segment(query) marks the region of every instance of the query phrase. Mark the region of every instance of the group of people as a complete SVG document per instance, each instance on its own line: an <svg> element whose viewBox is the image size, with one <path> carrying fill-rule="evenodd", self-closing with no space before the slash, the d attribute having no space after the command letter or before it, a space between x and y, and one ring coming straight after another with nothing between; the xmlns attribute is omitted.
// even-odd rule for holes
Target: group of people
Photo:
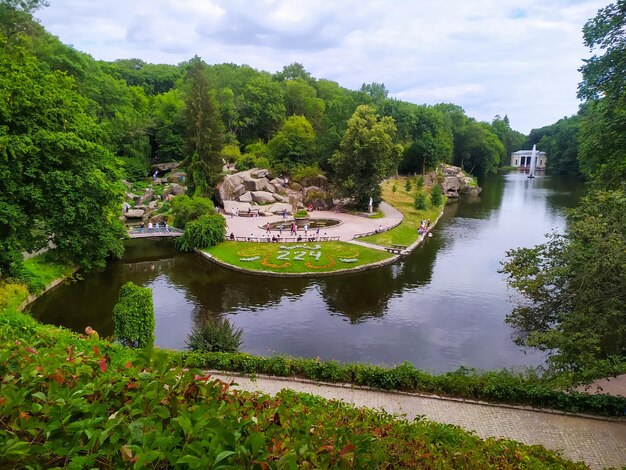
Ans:
<svg viewBox="0 0 626 470"><path fill-rule="evenodd" d="M170 230L169 226L167 222L164 222L162 226L157 221L153 226L153 222L149 222L147 227L148 233L151 233L163 231L166 232L170 232ZM140 233L145 233L146 226L143 220L140 224Z"/></svg>
<svg viewBox="0 0 626 470"><path fill-rule="evenodd" d="M428 233L431 225L431 220L429 219L427 220L422 220L419 228L418 229L418 234L420 235Z"/></svg>

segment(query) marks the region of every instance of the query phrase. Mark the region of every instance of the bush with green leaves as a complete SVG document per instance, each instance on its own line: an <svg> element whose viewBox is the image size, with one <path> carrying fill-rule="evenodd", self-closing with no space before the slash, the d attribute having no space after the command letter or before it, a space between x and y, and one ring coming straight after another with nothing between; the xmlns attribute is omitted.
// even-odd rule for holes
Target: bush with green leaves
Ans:
<svg viewBox="0 0 626 470"><path fill-rule="evenodd" d="M411 192L412 188L412 185L410 179L407 179L405 185L405 190L407 193Z"/></svg>
<svg viewBox="0 0 626 470"><path fill-rule="evenodd" d="M414 201L414 207L418 210L426 210L428 207L428 201L426 196L423 191L419 191L415 196Z"/></svg>
<svg viewBox="0 0 626 470"><path fill-rule="evenodd" d="M443 200L443 196L441 186L437 185L435 185L431 190L431 194L430 196L431 202L434 207L440 206L442 204Z"/></svg>
<svg viewBox="0 0 626 470"><path fill-rule="evenodd" d="M249 153L247 153L236 158L236 167L238 171L245 171L254 168L262 168L266 169L270 167L269 159L263 156L259 156Z"/></svg>
<svg viewBox="0 0 626 470"><path fill-rule="evenodd" d="M295 212L294 215L295 218L307 218L309 217L309 213L305 210L304 209L300 209Z"/></svg>
<svg viewBox="0 0 626 470"><path fill-rule="evenodd" d="M206 214L215 214L215 208L213 203L209 198L199 197L190 197L186 195L180 195L173 198L171 206L174 217L174 226L184 230L186 227L187 223L193 221Z"/></svg>
<svg viewBox="0 0 626 470"><path fill-rule="evenodd" d="M140 348L152 347L154 340L154 332L155 324L153 302L151 289L138 286L131 282L129 282L121 287L118 301L115 306L113 312L114 334L116 339L122 344L129 347Z"/></svg>
<svg viewBox="0 0 626 470"><path fill-rule="evenodd" d="M182 251L192 251L197 248L208 248L224 241L226 233L226 221L222 216L215 214L211 215L204 215L186 224L184 232L182 236L176 239L175 243L177 248Z"/></svg>
<svg viewBox="0 0 626 470"><path fill-rule="evenodd" d="M239 328L234 327L227 318L210 318L205 320L191 332L187 339L187 346L191 351L204 352L238 352L240 346L242 341L241 338L243 331Z"/></svg>
<svg viewBox="0 0 626 470"><path fill-rule="evenodd" d="M383 412L355 408L343 402L285 390L274 396L240 391L200 370L180 367L167 352L152 350L150 355L133 353L123 357L117 354L118 347L105 342L69 341L70 335L64 334L58 339L47 330L36 336L30 329L6 328L5 318L0 316L0 434L0 461L8 468L385 468L392 462L395 468L492 468L519 468L522 461L527 468L583 469L584 465L571 462L539 446L527 446L510 440L482 439L457 427L419 419L409 422ZM25 317L20 326L35 325L34 320ZM331 369L310 364L311 370L323 369L330 373Z"/></svg>

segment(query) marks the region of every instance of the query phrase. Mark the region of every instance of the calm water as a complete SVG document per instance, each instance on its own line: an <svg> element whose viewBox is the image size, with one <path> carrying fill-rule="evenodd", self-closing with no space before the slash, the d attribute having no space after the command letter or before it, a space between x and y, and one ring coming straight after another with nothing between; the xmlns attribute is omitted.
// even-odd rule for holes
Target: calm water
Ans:
<svg viewBox="0 0 626 470"><path fill-rule="evenodd" d="M407 360L417 367L434 371L452 370L461 365L486 369L540 364L544 357L537 352L520 350L511 339L512 331L503 320L512 307L509 301L513 293L507 289L503 276L497 272L508 248L538 244L548 231L564 229L564 207L574 207L583 187L577 180L545 176L530 180L523 175L514 173L485 179L481 196L450 204L428 242L398 264L352 275L314 279L278 279L239 274L214 265L193 254L179 254L168 241L133 240L128 242L125 259L111 264L105 272L87 274L82 281L59 287L32 304L32 313L42 321L82 331L88 323L105 336L113 333L111 313L121 285L128 281L152 288L156 315L156 344L163 347L183 348L190 329L205 316L225 316L243 330L243 351L261 355L282 354L391 365Z"/></svg>

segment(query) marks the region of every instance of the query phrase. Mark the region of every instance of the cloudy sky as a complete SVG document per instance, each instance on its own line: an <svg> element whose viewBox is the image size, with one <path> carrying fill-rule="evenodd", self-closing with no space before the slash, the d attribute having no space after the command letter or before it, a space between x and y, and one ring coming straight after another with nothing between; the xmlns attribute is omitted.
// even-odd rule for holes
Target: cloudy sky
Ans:
<svg viewBox="0 0 626 470"><path fill-rule="evenodd" d="M581 75L576 71L590 52L582 45L581 28L608 0L248 0L50 0L50 6L39 11L35 15L48 30L76 48L102 60L138 57L148 62L176 64L198 54L208 63L231 62L273 72L293 62L299 62L315 77L333 80L347 88L358 89L362 83L383 82L393 97L420 104L451 102L462 106L467 114L479 120L491 121L496 114L508 115L513 128L525 133L575 113L579 107L575 92Z"/></svg>

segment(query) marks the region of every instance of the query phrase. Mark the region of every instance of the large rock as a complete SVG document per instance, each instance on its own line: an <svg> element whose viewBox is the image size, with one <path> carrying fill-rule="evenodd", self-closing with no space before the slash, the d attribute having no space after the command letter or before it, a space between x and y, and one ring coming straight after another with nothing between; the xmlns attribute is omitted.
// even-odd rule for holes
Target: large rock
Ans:
<svg viewBox="0 0 626 470"><path fill-rule="evenodd" d="M144 215L145 211L141 209L130 209L124 214L127 219L142 218Z"/></svg>
<svg viewBox="0 0 626 470"><path fill-rule="evenodd" d="M251 192L248 191L238 197L238 201L241 202L245 203L249 203L253 202L253 198Z"/></svg>
<svg viewBox="0 0 626 470"><path fill-rule="evenodd" d="M241 211L246 211L246 212L251 208L251 204L235 201L225 201L224 204L224 211L227 216L230 216L231 213L231 209L236 212L237 208Z"/></svg>
<svg viewBox="0 0 626 470"><path fill-rule="evenodd" d="M299 183L304 187L314 186L326 189L328 188L328 181L326 177L322 175L312 176L303 178Z"/></svg>
<svg viewBox="0 0 626 470"><path fill-rule="evenodd" d="M450 197L458 197L458 191L461 187L461 183L457 176L446 176L442 184L442 190L444 194Z"/></svg>
<svg viewBox="0 0 626 470"><path fill-rule="evenodd" d="M166 163L162 163L151 165L150 172L151 176L156 170L160 173L173 170L174 169L179 167L180 166L180 162L170 162Z"/></svg>
<svg viewBox="0 0 626 470"><path fill-rule="evenodd" d="M270 204L275 202L275 199L273 194L269 192L265 191L252 191L251 193L253 201L257 202L259 204Z"/></svg>
<svg viewBox="0 0 626 470"><path fill-rule="evenodd" d="M252 178L256 178L257 179L262 178L266 178L269 174L269 170L263 169L253 169L250 174Z"/></svg>
<svg viewBox="0 0 626 470"><path fill-rule="evenodd" d="M170 174L167 178L167 182L174 183L176 183L183 182L185 177L185 172L175 172Z"/></svg>
<svg viewBox="0 0 626 470"><path fill-rule="evenodd" d="M138 199L141 197L138 195L133 193L127 192L126 194L126 198L133 201Z"/></svg>
<svg viewBox="0 0 626 470"><path fill-rule="evenodd" d="M264 178L262 178L256 179L252 178L244 181L244 185L247 190L250 191L264 191L268 184L268 180Z"/></svg>
<svg viewBox="0 0 626 470"><path fill-rule="evenodd" d="M152 199L154 195L154 190L149 188L145 192L139 199L137 202L137 205L141 205L144 204Z"/></svg>
<svg viewBox="0 0 626 470"><path fill-rule="evenodd" d="M217 194L218 200L223 206L225 201L234 200L241 196L245 192L245 188L243 184L243 180L238 174L234 174L226 177L218 187L218 192Z"/></svg>
<svg viewBox="0 0 626 470"><path fill-rule="evenodd" d="M163 194L166 195L171 194L174 196L179 195L184 193L185 191L184 187L179 184L175 183L170 183L164 190Z"/></svg>

